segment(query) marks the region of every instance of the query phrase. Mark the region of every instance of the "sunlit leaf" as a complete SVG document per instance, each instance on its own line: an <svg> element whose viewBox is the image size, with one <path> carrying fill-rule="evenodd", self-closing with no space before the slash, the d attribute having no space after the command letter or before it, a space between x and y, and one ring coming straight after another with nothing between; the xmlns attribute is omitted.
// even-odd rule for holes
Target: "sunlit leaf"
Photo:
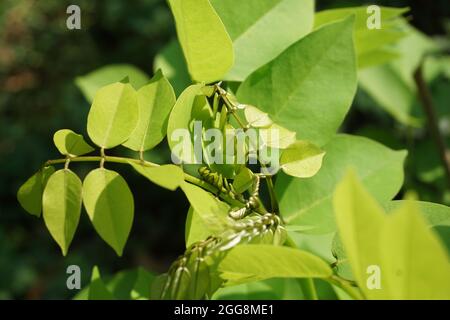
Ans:
<svg viewBox="0 0 450 320"><path fill-rule="evenodd" d="M170 190L174 190L180 186L184 181L184 175L183 171L180 167L173 165L151 166L146 166L129 161L129 163L137 172L151 181L156 184L160 186Z"/></svg>
<svg viewBox="0 0 450 320"><path fill-rule="evenodd" d="M94 143L100 147L107 148L112 148L125 142L130 136L137 124L138 120L139 112L136 95L136 92L129 83L118 82L103 87L97 91L88 116L87 127L88 134Z"/></svg>
<svg viewBox="0 0 450 320"><path fill-rule="evenodd" d="M287 174L295 177L304 178L308 178L314 176L318 172L322 165L322 162L325 152L316 146L306 141L297 141L282 152L280 160L281 169Z"/></svg>
<svg viewBox="0 0 450 320"><path fill-rule="evenodd" d="M57 171L49 178L42 197L43 207L43 218L50 233L61 249L63 255L66 255L71 242L77 229L81 212L82 200L82 183L76 174L68 169L63 169Z"/></svg>
<svg viewBox="0 0 450 320"><path fill-rule="evenodd" d="M247 105L244 110L246 119L249 125L256 128L263 127L267 127L271 125L273 123L267 113L261 111L257 108L253 106L249 105Z"/></svg>
<svg viewBox="0 0 450 320"><path fill-rule="evenodd" d="M380 252L382 258L383 273L388 285L390 299L410 299L414 300L431 299L450 299L450 261L445 249L436 236L427 226L416 203L407 200L403 205L389 216L381 233Z"/></svg>
<svg viewBox="0 0 450 320"><path fill-rule="evenodd" d="M71 130L67 129L61 129L54 134L53 139L55 145L60 153L64 155L71 156L79 156L91 152L95 149L86 143L82 135L76 133Z"/></svg>
<svg viewBox="0 0 450 320"><path fill-rule="evenodd" d="M310 34L288 48L274 60L250 75L238 89L237 98L242 103L251 104L268 113L271 119L277 124L297 133L297 139L308 140L320 147L331 139L343 120L352 102L356 89L357 82L355 57L353 43L353 19L349 18L341 22L330 24Z"/></svg>
<svg viewBox="0 0 450 320"><path fill-rule="evenodd" d="M132 86L137 90L142 86L149 81L149 77L143 72L134 66L126 64L114 64L102 67L83 76L77 77L75 82L81 90L88 101L92 102L97 91L101 88L107 85L120 81L125 78L128 77Z"/></svg>
<svg viewBox="0 0 450 320"><path fill-rule="evenodd" d="M181 187L189 201L193 209L199 216L205 226L214 233L218 233L224 230L227 226L228 221L227 216L229 210L229 206L216 198L210 193L192 184L187 183L183 183Z"/></svg>
<svg viewBox="0 0 450 320"><path fill-rule="evenodd" d="M242 193L247 190L251 187L254 181L254 176L252 171L246 167L242 167L236 176L233 181L233 186L236 192L238 193Z"/></svg>
<svg viewBox="0 0 450 320"><path fill-rule="evenodd" d="M83 202L90 219L98 234L116 251L117 255L121 256L133 223L134 209L134 203L133 196L125 180L116 172L102 168L98 168L90 172L86 177L83 184Z"/></svg>
<svg viewBox="0 0 450 320"><path fill-rule="evenodd" d="M368 6L362 6L360 7L355 7L332 9L321 11L316 13L314 23L316 29L328 23L337 21L353 15L355 18L354 30L355 34L355 47L358 59L357 59L359 68L363 68L383 63L393 58L398 57L395 53L395 51L391 51L389 56L384 54L380 54L380 50L387 50L388 45L397 42L408 34L402 30L399 26L400 21L399 16L408 11L408 8L396 8L377 6L380 11L380 28L369 28L368 25L375 17L372 11L368 12ZM372 55L375 51L378 55Z"/></svg>
<svg viewBox="0 0 450 320"><path fill-rule="evenodd" d="M331 269L325 261L307 252L287 247L268 245L239 245L229 251L220 263L218 267L222 278L227 280L233 284L260 280L272 278L326 278L332 275Z"/></svg>
<svg viewBox="0 0 450 320"><path fill-rule="evenodd" d="M332 195L337 184L342 178L349 167L355 168L363 184L376 199L383 203L392 199L399 191L403 183L403 163L406 155L406 151L394 151L378 143L366 138L348 135L338 135L322 148L326 153L324 157L322 167L316 175L307 179L299 179L280 174L277 178L275 188L279 201L281 214L289 225L308 226L313 228L304 232L322 234L335 231L335 225L332 206Z"/></svg>
<svg viewBox="0 0 450 320"><path fill-rule="evenodd" d="M178 38L184 53L189 71L193 80L201 82L212 82L220 79L226 74L233 64L234 58L232 43L230 38L221 20L208 0L168 0L175 20Z"/></svg>
<svg viewBox="0 0 450 320"><path fill-rule="evenodd" d="M151 149L161 142L166 135L168 118L176 99L172 86L159 70L148 84L144 86L137 91L137 101L139 109L139 119L136 127L127 141L123 145L135 151L145 151Z"/></svg>
<svg viewBox="0 0 450 320"><path fill-rule="evenodd" d="M40 217L42 209L42 194L49 177L55 172L54 166L48 166L43 168L36 173L25 182L19 189L17 193L17 198L21 206L29 213L35 216Z"/></svg>
<svg viewBox="0 0 450 320"><path fill-rule="evenodd" d="M232 40L235 54L235 63L224 79L235 81L242 81L251 73L276 57L287 48L312 30L314 14L314 0L263 0L247 0L243 1L225 0L211 0L212 4L221 18Z"/></svg>
<svg viewBox="0 0 450 320"><path fill-rule="evenodd" d="M383 227L385 216L383 209L375 200L364 188L352 170L346 175L341 183L337 187L333 197L333 205L340 236L343 244L354 275L362 291L370 298L379 299L387 296L387 282L385 278L381 276L381 289L374 290L370 290L367 285L368 273L367 271L370 266L377 266L381 269L382 263L379 250L379 240L380 233Z"/></svg>
<svg viewBox="0 0 450 320"><path fill-rule="evenodd" d="M193 85L185 89L178 99L173 108L169 118L167 134L168 143L174 156L186 163L191 164L199 162L198 154L194 152L193 139L199 137L194 137L191 133L192 123L205 104L206 103L205 98L202 94L203 85L197 84L198 85Z"/></svg>

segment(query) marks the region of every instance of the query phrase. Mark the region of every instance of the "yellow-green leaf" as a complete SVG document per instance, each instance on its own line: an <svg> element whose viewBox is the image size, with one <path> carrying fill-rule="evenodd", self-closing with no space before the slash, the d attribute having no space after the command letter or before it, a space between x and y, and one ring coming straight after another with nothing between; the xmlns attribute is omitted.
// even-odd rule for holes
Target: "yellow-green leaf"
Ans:
<svg viewBox="0 0 450 320"><path fill-rule="evenodd" d="M95 149L86 143L82 135L76 133L71 130L67 129L61 129L54 134L53 139L55 145L60 153L67 156L79 156L93 151Z"/></svg>
<svg viewBox="0 0 450 320"><path fill-rule="evenodd" d="M176 27L179 41L181 45L192 79L196 81L209 83L221 79L233 65L234 57L232 42L221 20L208 0L168 0L175 19Z"/></svg>
<svg viewBox="0 0 450 320"><path fill-rule="evenodd" d="M196 211L203 222L213 233L218 233L224 230L227 226L228 221L227 218L229 207L227 204L217 199L210 193L197 186L185 182L181 186L182 189L189 201L194 211Z"/></svg>
<svg viewBox="0 0 450 320"><path fill-rule="evenodd" d="M82 183L76 174L68 169L63 169L57 171L49 178L43 194L43 218L50 233L61 249L63 255L66 255L71 242L73 238L78 225L81 211L82 201Z"/></svg>
<svg viewBox="0 0 450 320"><path fill-rule="evenodd" d="M181 185L184 181L184 175L183 170L179 167L174 165L170 165L154 166L152 167L139 164L129 161L129 164L140 174L145 177L149 180L158 185L162 187L173 191Z"/></svg>
<svg viewBox="0 0 450 320"><path fill-rule="evenodd" d="M283 151L280 160L281 169L287 174L293 176L301 178L308 178L314 176L318 172L322 165L322 161L325 154L323 150L311 143L306 141L297 141L284 150Z"/></svg>
<svg viewBox="0 0 450 320"><path fill-rule="evenodd" d="M437 237L427 225L420 212L418 204L412 201L405 201L403 205L386 218L386 222L381 234L380 250L383 261L382 268L383 274L389 284L389 298L405 300L441 299L446 300L450 299L450 262L446 250Z"/></svg>
<svg viewBox="0 0 450 320"><path fill-rule="evenodd" d="M239 245L230 250L219 264L218 268L222 278L228 280L228 284L235 284L272 278L326 278L332 275L332 270L324 260L308 252L296 249L286 247L269 245Z"/></svg>
<svg viewBox="0 0 450 320"><path fill-rule="evenodd" d="M90 172L86 177L83 184L83 202L89 217L98 234L114 249L119 256L121 256L133 223L134 211L134 203L133 196L125 180L116 172L102 168L98 168Z"/></svg>
<svg viewBox="0 0 450 320"><path fill-rule="evenodd" d="M381 269L382 263L379 251L379 239L385 216L383 209L364 188L354 172L350 171L338 185L333 197L333 205L340 237L343 244L352 269L353 274L359 286L368 298L381 299L386 297L387 278L381 276L381 289L369 290L367 285L368 275L367 271L370 266L377 266Z"/></svg>
<svg viewBox="0 0 450 320"><path fill-rule="evenodd" d="M36 173L25 182L19 189L17 193L17 198L21 206L29 213L35 216L40 217L42 209L42 194L49 177L55 172L54 166L48 166L43 168Z"/></svg>
<svg viewBox="0 0 450 320"><path fill-rule="evenodd" d="M176 99L173 89L169 82L163 75L161 71L158 71L148 84L139 89L137 93L137 101L139 109L139 117L138 124L129 138L123 145L135 151L145 151L151 149L161 142L166 135L168 118Z"/></svg>
<svg viewBox="0 0 450 320"><path fill-rule="evenodd" d="M139 112L135 89L128 83L118 82L106 86L97 91L88 116L87 125L87 130L90 137L95 144L106 149L115 147L121 144L127 140L137 125Z"/></svg>

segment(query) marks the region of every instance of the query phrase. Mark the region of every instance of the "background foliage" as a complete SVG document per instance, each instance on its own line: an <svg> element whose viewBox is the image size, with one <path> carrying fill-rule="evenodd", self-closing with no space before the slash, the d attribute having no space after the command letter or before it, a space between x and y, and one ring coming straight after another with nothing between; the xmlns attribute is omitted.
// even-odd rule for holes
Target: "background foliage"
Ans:
<svg viewBox="0 0 450 320"><path fill-rule="evenodd" d="M73 296L65 287L65 268L70 264L78 264L82 267L83 284L87 283L93 265L99 265L103 274L140 265L155 271L165 271L170 263L184 248L184 218L188 205L180 191L173 193L156 187L129 170L126 174L135 196L136 211L134 227L122 259L117 258L112 250L105 250L105 244L92 232L87 218L83 214L77 237L66 259L62 257L56 245L48 235L43 224L38 224L33 217L25 214L16 201L16 189L47 159L53 158L58 154L49 137L59 128L68 127L86 136L85 121L89 106L75 85L74 79L102 66L113 63L130 63L151 75L155 54L174 37L175 31L171 15L165 1L153 0L134 1L133 5L121 0L99 1L57 1L7 0L0 3L0 240L0 298L61 298ZM438 154L424 131L401 123L380 108L380 101L375 101L363 92L359 92L343 128L347 132L369 137L395 149L407 149L409 153L404 191L415 190L421 200L450 204L450 194L446 191L444 174L440 168ZM393 6L410 6L414 25L431 36L443 39L449 35L449 9L446 0L438 1L379 1L375 3ZM440 112L440 118L449 135L449 78L437 77L430 86ZM68 31L65 25L67 5L77 3L82 9L82 30ZM365 4L361 1L318 1L318 9ZM167 162L170 152L162 147L145 156L157 163ZM413 103L419 113L418 105Z"/></svg>

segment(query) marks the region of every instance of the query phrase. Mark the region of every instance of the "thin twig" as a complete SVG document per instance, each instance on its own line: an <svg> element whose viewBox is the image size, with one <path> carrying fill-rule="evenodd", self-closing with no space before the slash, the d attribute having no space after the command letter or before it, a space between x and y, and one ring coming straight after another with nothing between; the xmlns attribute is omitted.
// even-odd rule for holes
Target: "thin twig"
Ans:
<svg viewBox="0 0 450 320"><path fill-rule="evenodd" d="M439 155L447 177L448 183L450 186L450 161L448 156L444 139L441 134L439 129L437 116L431 94L427 85L423 77L423 63L421 63L414 73L414 79L417 87L420 100L421 100L423 109L427 117L428 125L437 148L439 153Z"/></svg>

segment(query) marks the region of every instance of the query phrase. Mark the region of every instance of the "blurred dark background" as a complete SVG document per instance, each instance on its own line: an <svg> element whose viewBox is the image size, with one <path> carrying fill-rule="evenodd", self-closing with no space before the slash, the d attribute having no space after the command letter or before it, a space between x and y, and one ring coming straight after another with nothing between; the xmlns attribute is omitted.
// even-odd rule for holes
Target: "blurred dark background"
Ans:
<svg viewBox="0 0 450 320"><path fill-rule="evenodd" d="M61 128L69 128L82 134L86 133L85 123L89 105L73 82L74 78L111 63L130 63L151 75L154 55L175 35L172 17L164 0L107 1L77 0L1 0L0 5L0 299L24 298L29 299L68 298L74 294L65 288L66 266L77 263L82 269L83 284L87 283L92 265L98 265L105 274L125 268L142 265L155 272L164 272L172 260L183 251L184 243L184 221L188 205L181 193L166 192L122 167L118 168L126 177L135 195L136 211L133 229L123 257L119 258L96 234L87 218L83 215L68 256L64 258L46 230L43 221L27 214L16 201L17 188L48 159L59 157L52 141L53 132ZM448 0L386 1L339 1L317 0L318 9L358 5L369 3L392 6L409 6L413 17L412 24L430 36L447 36L450 28L450 6ZM396 122L385 113L374 115L356 107L346 123L347 131L364 133L394 148L407 148L408 144L395 134ZM407 176L405 188L417 190L419 198L444 203L440 184L419 182L414 176ZM78 4L82 11L82 30L68 30L66 26L66 8L71 4ZM386 135L371 134L373 126L386 128ZM90 167L79 165L78 171L82 177ZM167 150L161 147L159 161L164 161Z"/></svg>

